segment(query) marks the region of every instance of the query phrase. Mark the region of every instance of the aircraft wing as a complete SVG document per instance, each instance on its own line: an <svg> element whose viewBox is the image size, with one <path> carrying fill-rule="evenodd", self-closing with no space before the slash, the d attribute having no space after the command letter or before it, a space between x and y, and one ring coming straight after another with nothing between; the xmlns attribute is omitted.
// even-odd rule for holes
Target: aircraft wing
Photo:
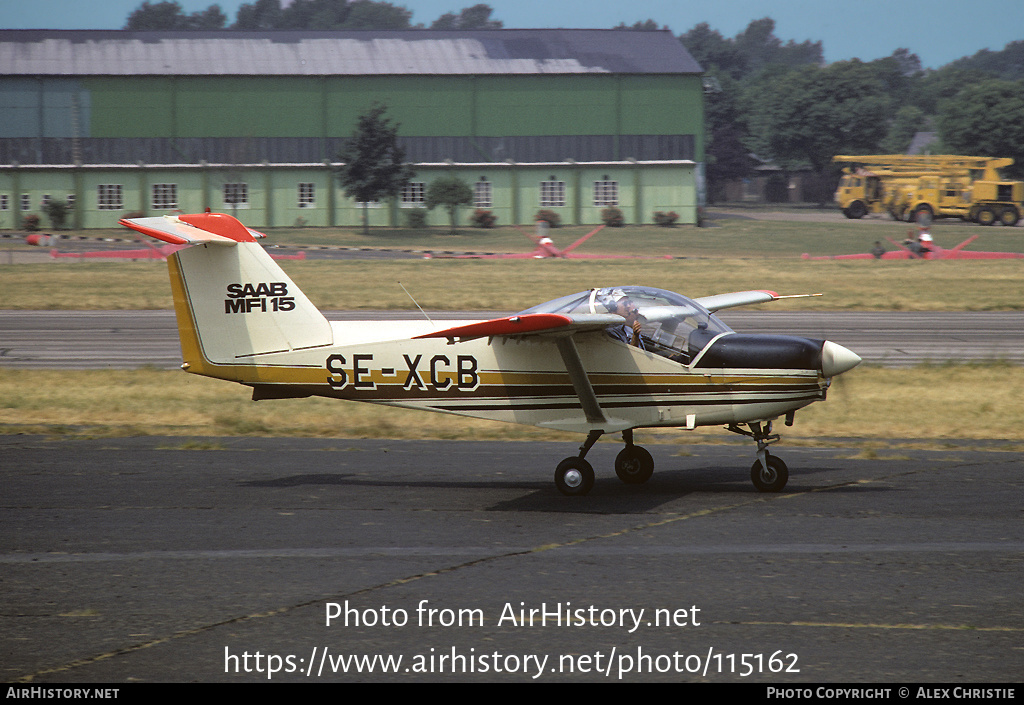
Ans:
<svg viewBox="0 0 1024 705"><path fill-rule="evenodd" d="M568 314L537 313L525 314L468 324L422 335L416 338L448 338L449 344L486 336L512 336L547 335L553 338L583 412L583 418L572 422L579 426L579 430L593 432L596 428L604 432L616 432L633 427L632 421L608 415L600 404L575 344L573 334L582 332L602 330L612 325L621 325L625 319L615 314ZM564 428L564 419L559 427Z"/></svg>
<svg viewBox="0 0 1024 705"><path fill-rule="evenodd" d="M821 296L823 294L781 295L773 291L763 290L752 290L714 295L695 299L695 301L713 313L723 309L769 302L789 298L797 298Z"/></svg>
<svg viewBox="0 0 1024 705"><path fill-rule="evenodd" d="M415 338L447 338L452 341L464 341L482 337L499 336L552 335L566 336L581 332L599 330L615 325L621 325L625 319L615 314L568 314L534 313L488 320L454 327L421 335Z"/></svg>

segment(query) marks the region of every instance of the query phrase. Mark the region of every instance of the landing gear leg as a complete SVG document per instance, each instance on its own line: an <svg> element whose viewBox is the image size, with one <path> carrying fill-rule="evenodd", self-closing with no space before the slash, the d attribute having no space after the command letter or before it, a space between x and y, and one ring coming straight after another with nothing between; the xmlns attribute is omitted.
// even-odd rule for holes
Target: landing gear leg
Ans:
<svg viewBox="0 0 1024 705"><path fill-rule="evenodd" d="M632 429L626 429L622 434L625 447L617 456L615 462L616 473L620 480L627 484L642 484L649 480L653 473L654 467L654 462L650 453L640 446L634 445Z"/></svg>
<svg viewBox="0 0 1024 705"><path fill-rule="evenodd" d="M780 440L781 436L772 433L772 423L768 422L763 428L761 423L756 422L748 424L750 431L745 431L735 424L728 427L730 431L753 438L757 444L757 459L751 467L751 481L760 492L778 492L782 490L788 481L788 468L782 460L768 452L768 446Z"/></svg>
<svg viewBox="0 0 1024 705"><path fill-rule="evenodd" d="M580 447L579 455L566 458L557 465L554 478L556 486L561 493L568 496L581 496L586 494L592 489L595 477L593 469L589 462L585 460L586 454L603 434L602 430L591 430L585 442Z"/></svg>

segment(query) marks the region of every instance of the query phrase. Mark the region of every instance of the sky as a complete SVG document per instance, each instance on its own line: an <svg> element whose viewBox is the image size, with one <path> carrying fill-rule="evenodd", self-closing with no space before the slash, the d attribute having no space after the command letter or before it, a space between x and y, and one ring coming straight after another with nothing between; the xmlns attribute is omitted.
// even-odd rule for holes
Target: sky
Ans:
<svg viewBox="0 0 1024 705"><path fill-rule="evenodd" d="M631 0L627 2L608 0L491 0L492 18L501 20L506 28L606 28L652 19L679 36L703 21L729 39L743 30L753 20L770 17L776 21L775 35L784 41L822 41L826 62L854 59L869 61L891 55L897 48L906 48L919 56L925 68L936 68L983 49L1000 50L1010 41L1024 40L1024 0L845 0ZM121 29L130 13L141 5L143 0L0 0L0 29ZM412 22L428 25L443 14L477 4L477 0L389 0L414 12ZM202 10L217 3L232 23L242 0L177 0L186 13Z"/></svg>

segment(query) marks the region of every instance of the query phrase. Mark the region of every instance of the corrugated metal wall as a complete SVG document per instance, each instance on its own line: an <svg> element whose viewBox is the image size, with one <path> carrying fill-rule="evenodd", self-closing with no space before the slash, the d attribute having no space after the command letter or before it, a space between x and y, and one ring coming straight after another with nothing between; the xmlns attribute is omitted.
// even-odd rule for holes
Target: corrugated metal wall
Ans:
<svg viewBox="0 0 1024 705"><path fill-rule="evenodd" d="M87 138L29 137L25 138L0 138L0 163L69 165L79 161L84 164L197 164L203 161L216 164L313 164L326 160L336 161L344 140L315 138ZM620 159L657 160L696 160L694 135L582 135L572 136L447 137L406 137L398 139L409 161L418 163L461 162L552 162L570 159L578 161L616 161Z"/></svg>
<svg viewBox="0 0 1024 705"><path fill-rule="evenodd" d="M78 79L0 77L0 163L43 164L83 164L284 163L314 163L336 158L342 139L351 134L358 116L377 100L389 106L387 115L397 124L410 162L559 161L703 159L703 111L699 76L553 76L419 77L172 77L89 77Z"/></svg>

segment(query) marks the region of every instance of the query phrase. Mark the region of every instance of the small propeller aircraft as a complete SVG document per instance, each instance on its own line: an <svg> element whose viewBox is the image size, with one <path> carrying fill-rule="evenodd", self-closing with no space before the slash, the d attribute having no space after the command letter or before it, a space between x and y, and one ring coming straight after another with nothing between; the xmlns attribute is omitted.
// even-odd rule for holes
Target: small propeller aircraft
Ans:
<svg viewBox="0 0 1024 705"><path fill-rule="evenodd" d="M455 254L430 252L425 258L430 259L547 259L551 258L566 259L651 259L655 257L639 255L597 254L582 254L573 252L588 240L606 227L602 225L592 230L568 246L563 249L558 247L549 236L549 226L546 221L537 220L537 235L531 235L521 230L518 226L513 226L525 236L532 240L536 246L532 251L519 253L477 253ZM673 259L672 255L665 255L657 258L662 259Z"/></svg>
<svg viewBox="0 0 1024 705"><path fill-rule="evenodd" d="M895 260L921 259L932 260L1024 259L1024 253L976 251L965 249L967 245L977 239L978 235L971 236L950 249L945 249L935 244L930 235L921 234L915 243L912 231L903 243L898 243L889 237L885 238L898 249L885 251L878 242L875 252L842 255L814 256L804 253L801 258L812 260L825 260L872 259Z"/></svg>
<svg viewBox="0 0 1024 705"><path fill-rule="evenodd" d="M834 342L786 336L738 334L713 314L721 309L785 298L769 291L748 291L691 299L673 292L642 286L596 288L555 299L512 316L483 321L448 322L440 330L430 320L329 322L258 243L254 233L228 214L205 213L121 220L121 224L169 243L186 246L167 259L186 372L249 385L253 400L322 397L357 400L531 425L588 434L578 453L557 464L556 487L565 495L584 495L594 486L594 470L584 457L604 433L621 433L625 446L615 461L616 474L624 483L639 484L650 479L655 465L649 452L633 443L633 428L721 426L754 439L758 450L750 477L759 491L779 492L789 479L786 464L767 450L780 437L772 432L772 421L783 416L789 426L797 410L825 397L832 378L860 364L859 356Z"/></svg>

